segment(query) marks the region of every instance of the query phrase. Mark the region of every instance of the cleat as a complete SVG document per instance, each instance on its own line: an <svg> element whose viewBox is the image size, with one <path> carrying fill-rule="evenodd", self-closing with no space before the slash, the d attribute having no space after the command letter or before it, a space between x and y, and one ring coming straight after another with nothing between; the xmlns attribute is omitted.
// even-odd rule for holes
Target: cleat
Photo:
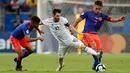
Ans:
<svg viewBox="0 0 130 73"><path fill-rule="evenodd" d="M93 65L92 70L96 71L96 68L95 70L96 66L95 68Z"/></svg>
<svg viewBox="0 0 130 73"><path fill-rule="evenodd" d="M18 71L22 71L22 66L18 67L14 70Z"/></svg>
<svg viewBox="0 0 130 73"><path fill-rule="evenodd" d="M14 69L17 71L23 71L21 70L23 69L19 68Z"/></svg>
<svg viewBox="0 0 130 73"><path fill-rule="evenodd" d="M22 66L18 66L20 67L16 67L15 70L18 71L22 71ZM14 58L14 62L17 62L17 58Z"/></svg>
<svg viewBox="0 0 130 73"><path fill-rule="evenodd" d="M94 66L93 68L92 66L92 70L95 70Z"/></svg>
<svg viewBox="0 0 130 73"><path fill-rule="evenodd" d="M17 58L14 58L14 62L18 61L17 60Z"/></svg>
<svg viewBox="0 0 130 73"><path fill-rule="evenodd" d="M102 57L103 53L103 51L102 51L98 52L97 58L98 56L98 58ZM92 71L93 70L97 72L96 67L99 63L97 65L92 67Z"/></svg>
<svg viewBox="0 0 130 73"><path fill-rule="evenodd" d="M97 52L100 53L96 56L101 57L102 57L103 53L103 51Z"/></svg>
<svg viewBox="0 0 130 73"><path fill-rule="evenodd" d="M100 51L100 56L102 56L103 52L104 51Z"/></svg>
<svg viewBox="0 0 130 73"><path fill-rule="evenodd" d="M64 64L61 66L59 65L56 70L56 72L62 71L60 70L66 65Z"/></svg>
<svg viewBox="0 0 130 73"><path fill-rule="evenodd" d="M97 68L93 66L92 69L93 70L96 72L97 72L99 71L95 69Z"/></svg>

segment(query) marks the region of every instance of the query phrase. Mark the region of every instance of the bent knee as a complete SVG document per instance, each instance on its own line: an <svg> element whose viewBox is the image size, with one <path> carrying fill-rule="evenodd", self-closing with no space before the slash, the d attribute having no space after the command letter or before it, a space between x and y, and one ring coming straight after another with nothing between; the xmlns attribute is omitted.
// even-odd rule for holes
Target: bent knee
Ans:
<svg viewBox="0 0 130 73"><path fill-rule="evenodd" d="M29 53L30 54L34 52L34 50L30 50Z"/></svg>
<svg viewBox="0 0 130 73"><path fill-rule="evenodd" d="M95 41L92 41L90 44L91 48L96 48L96 44Z"/></svg>
<svg viewBox="0 0 130 73"><path fill-rule="evenodd" d="M86 46L83 44L78 48L81 48L83 50Z"/></svg>

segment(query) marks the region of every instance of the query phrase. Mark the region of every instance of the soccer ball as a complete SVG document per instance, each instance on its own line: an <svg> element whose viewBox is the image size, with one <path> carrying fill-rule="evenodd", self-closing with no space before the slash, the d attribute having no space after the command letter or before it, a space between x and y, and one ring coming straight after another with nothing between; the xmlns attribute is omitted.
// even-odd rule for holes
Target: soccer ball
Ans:
<svg viewBox="0 0 130 73"><path fill-rule="evenodd" d="M96 72L102 72L106 71L106 66L103 64L98 64L95 69L96 69Z"/></svg>

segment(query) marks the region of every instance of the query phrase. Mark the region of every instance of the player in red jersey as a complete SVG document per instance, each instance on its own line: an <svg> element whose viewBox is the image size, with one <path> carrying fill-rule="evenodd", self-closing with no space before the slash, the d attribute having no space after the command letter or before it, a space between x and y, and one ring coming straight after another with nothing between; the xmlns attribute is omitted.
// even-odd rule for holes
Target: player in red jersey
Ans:
<svg viewBox="0 0 130 73"><path fill-rule="evenodd" d="M113 18L106 14L101 11L101 10L103 6L103 5L102 1L95 1L93 8L93 10L89 10L84 12L73 24L74 27L76 27L80 21L84 20L82 19L86 19L86 20L83 32L84 33L83 38L83 42L90 47L97 51L100 51L102 48L99 38L98 33L98 31L103 24L105 22L103 21L116 22L122 21L126 19L127 18L123 16L119 18ZM93 55L93 57L95 61L93 65L92 69L95 70L96 65L100 63L101 62L101 58L103 57L98 57Z"/></svg>
<svg viewBox="0 0 130 73"><path fill-rule="evenodd" d="M23 23L16 28L11 34L10 37L10 41L15 51L17 52L18 56L18 57L14 59L16 63L16 71L22 71L22 66L21 65L22 59L26 57L32 53L33 53L34 49L33 51L33 47L28 43L38 40L44 41L42 40L44 39L40 37L32 38L30 37L30 33L34 28L37 29L40 34L43 33L43 32L38 29L39 23L40 23L40 19L36 16L33 16L30 22L27 22ZM21 50L21 47L26 48L23 50Z"/></svg>

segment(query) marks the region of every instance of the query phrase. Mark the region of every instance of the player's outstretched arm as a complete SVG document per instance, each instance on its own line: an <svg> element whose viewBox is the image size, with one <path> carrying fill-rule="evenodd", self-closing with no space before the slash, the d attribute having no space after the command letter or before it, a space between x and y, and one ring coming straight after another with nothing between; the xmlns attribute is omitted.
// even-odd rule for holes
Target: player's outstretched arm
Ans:
<svg viewBox="0 0 130 73"><path fill-rule="evenodd" d="M26 35L25 37L28 42L32 42L38 40L39 40L43 41L44 39L40 37L32 38L31 39L30 35Z"/></svg>
<svg viewBox="0 0 130 73"><path fill-rule="evenodd" d="M82 21L82 17L81 19L80 17L74 21L73 26L75 28L76 28L79 22Z"/></svg>
<svg viewBox="0 0 130 73"><path fill-rule="evenodd" d="M74 27L70 25L69 28L71 30L76 32L77 33L82 35L82 33L78 32Z"/></svg>
<svg viewBox="0 0 130 73"><path fill-rule="evenodd" d="M118 18L114 18L108 17L107 21L112 22L118 22L123 21L127 18L124 16L122 16Z"/></svg>
<svg viewBox="0 0 130 73"><path fill-rule="evenodd" d="M39 32L40 35L45 33L38 28L35 29Z"/></svg>

